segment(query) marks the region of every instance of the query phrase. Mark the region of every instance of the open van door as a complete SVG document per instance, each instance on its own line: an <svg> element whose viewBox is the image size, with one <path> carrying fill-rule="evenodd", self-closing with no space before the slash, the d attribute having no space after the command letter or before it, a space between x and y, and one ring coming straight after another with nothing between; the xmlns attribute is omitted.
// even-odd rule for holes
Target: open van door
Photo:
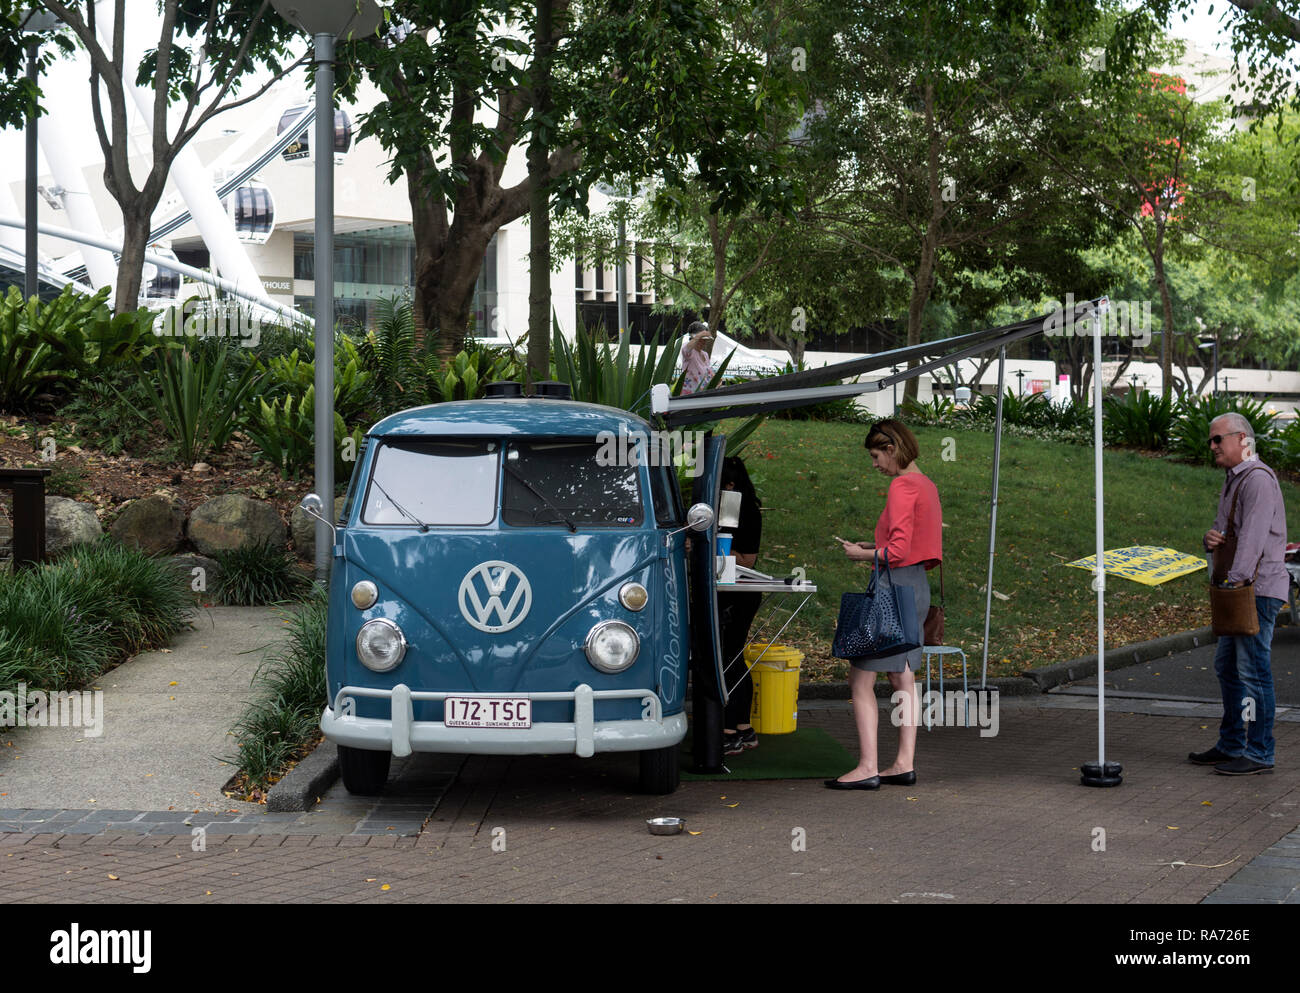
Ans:
<svg viewBox="0 0 1300 993"><path fill-rule="evenodd" d="M690 593L693 757L697 771L714 771L722 766L722 736L723 708L728 695L724 677L720 626L716 594L715 553L718 524L716 519L709 529L691 536ZM726 436L712 435L706 438L702 460L702 471L695 477L691 503L706 503L718 511L722 469L726 448Z"/></svg>

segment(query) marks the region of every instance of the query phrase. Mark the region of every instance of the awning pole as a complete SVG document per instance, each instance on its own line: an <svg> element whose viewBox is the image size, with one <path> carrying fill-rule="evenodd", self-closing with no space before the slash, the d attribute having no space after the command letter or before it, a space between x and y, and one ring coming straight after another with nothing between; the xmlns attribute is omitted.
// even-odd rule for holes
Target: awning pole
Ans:
<svg viewBox="0 0 1300 993"><path fill-rule="evenodd" d="M1101 787L1118 786L1122 781L1122 766L1116 762L1107 763L1105 759L1105 709L1104 705L1105 605L1103 462L1103 401L1101 336L1103 320L1102 315L1108 307L1104 300L1093 314L1093 378L1095 487L1095 535L1096 561L1093 583L1097 596L1098 761L1081 765L1081 784L1089 786Z"/></svg>
<svg viewBox="0 0 1300 993"><path fill-rule="evenodd" d="M1004 345L999 351L998 379L993 462L992 493L990 513L988 564L986 586L986 607L984 627L981 690L987 686L987 677L991 608L993 589L993 571L996 540L997 506L998 502L1000 455L1003 420L1003 402L1005 374L1006 349Z"/></svg>

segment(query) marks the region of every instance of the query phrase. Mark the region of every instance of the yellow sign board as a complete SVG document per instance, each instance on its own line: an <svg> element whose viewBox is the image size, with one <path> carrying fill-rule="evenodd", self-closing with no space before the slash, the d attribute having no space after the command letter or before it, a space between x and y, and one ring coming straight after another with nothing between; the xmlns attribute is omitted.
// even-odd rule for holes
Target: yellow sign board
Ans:
<svg viewBox="0 0 1300 993"><path fill-rule="evenodd" d="M1204 557L1187 554L1171 548L1151 546L1133 546L1103 552L1104 572L1146 585L1153 586L1207 568L1207 563ZM1094 571L1096 559L1094 555L1067 564L1067 566Z"/></svg>

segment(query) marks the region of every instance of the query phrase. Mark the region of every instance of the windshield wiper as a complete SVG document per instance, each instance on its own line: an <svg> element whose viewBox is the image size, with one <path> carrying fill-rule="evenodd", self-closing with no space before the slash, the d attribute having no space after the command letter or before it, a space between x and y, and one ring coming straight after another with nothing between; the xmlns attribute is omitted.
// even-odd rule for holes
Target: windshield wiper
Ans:
<svg viewBox="0 0 1300 993"><path fill-rule="evenodd" d="M516 469L507 462L505 467L507 471L541 501L566 524L571 533L576 533L577 529L575 524L570 520L542 493L537 489Z"/></svg>
<svg viewBox="0 0 1300 993"><path fill-rule="evenodd" d="M398 510L410 520L420 526L422 534L429 532L429 525L424 523L409 512L388 493L377 480L372 479L373 485L383 493Z"/></svg>

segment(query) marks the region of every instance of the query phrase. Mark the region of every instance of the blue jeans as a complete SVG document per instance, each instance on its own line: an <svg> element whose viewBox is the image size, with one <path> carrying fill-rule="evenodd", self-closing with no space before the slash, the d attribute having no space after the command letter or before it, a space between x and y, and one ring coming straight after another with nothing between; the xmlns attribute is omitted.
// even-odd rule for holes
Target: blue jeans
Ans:
<svg viewBox="0 0 1300 993"><path fill-rule="evenodd" d="M1270 659L1270 651L1275 619L1284 602L1274 598L1256 596L1255 601L1259 622L1259 633L1253 636L1222 636L1218 640L1214 667L1220 683L1224 712L1217 749L1228 756L1244 755L1252 761L1268 765L1274 765L1274 738L1273 733L1275 698ZM1253 704L1254 718L1246 723L1244 712Z"/></svg>

